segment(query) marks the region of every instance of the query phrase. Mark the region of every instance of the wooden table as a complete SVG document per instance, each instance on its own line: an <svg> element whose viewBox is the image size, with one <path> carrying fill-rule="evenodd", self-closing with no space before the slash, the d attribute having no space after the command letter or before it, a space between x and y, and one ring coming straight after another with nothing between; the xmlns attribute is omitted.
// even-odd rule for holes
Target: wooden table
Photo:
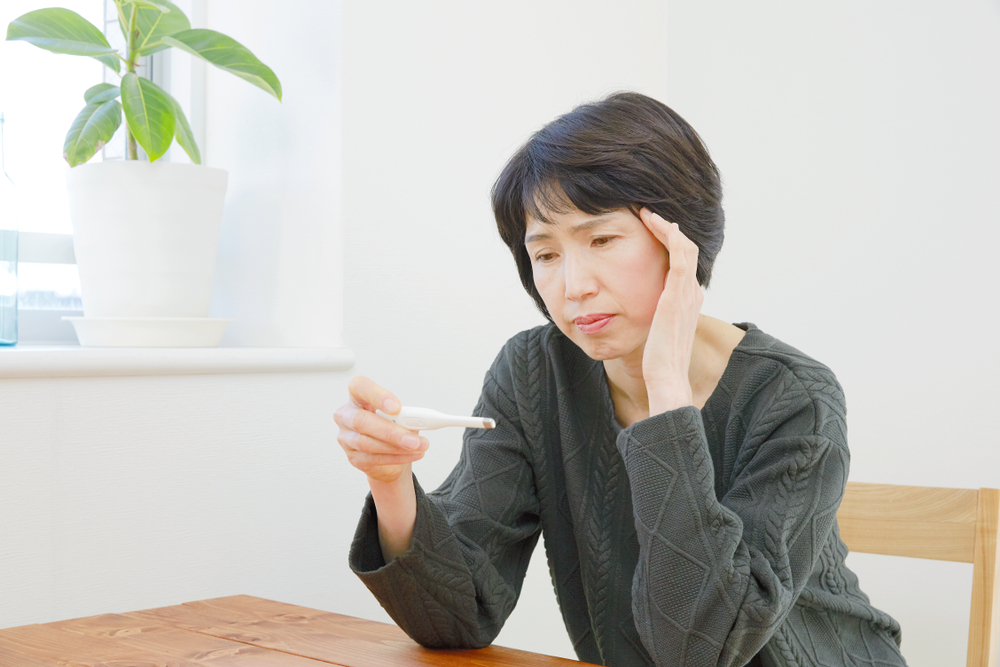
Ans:
<svg viewBox="0 0 1000 667"><path fill-rule="evenodd" d="M249 596L240 595L122 614L107 614L79 619L0 630L0 666L9 667L321 667L332 664L348 667L468 666L567 667L585 663L495 646L477 650L428 650L417 645L396 626Z"/></svg>

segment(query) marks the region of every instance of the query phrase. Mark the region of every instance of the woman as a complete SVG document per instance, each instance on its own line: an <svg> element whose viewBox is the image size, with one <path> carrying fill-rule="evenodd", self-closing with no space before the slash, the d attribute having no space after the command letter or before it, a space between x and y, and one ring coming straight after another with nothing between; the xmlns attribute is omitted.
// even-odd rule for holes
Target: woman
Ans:
<svg viewBox="0 0 1000 667"><path fill-rule="evenodd" d="M902 665L899 624L871 606L844 562L847 551L837 534L836 514L848 473L844 399L831 370L750 324L732 325L700 313L704 291L724 234L719 173L695 131L668 107L640 94L621 93L571 111L540 130L510 159L493 189L493 208L501 235L513 254L524 286L551 323L517 335L508 342L487 374L476 414L496 419L496 430L467 432L458 465L439 489L425 494L410 472L429 442L372 414L377 407L394 414L400 403L389 391L360 376L350 384L351 402L338 410L339 440L352 464L367 474L371 490L350 554L350 565L399 625L421 644L433 647L478 647L490 644L514 606L532 550L541 531L563 618L580 660L609 665Z"/></svg>

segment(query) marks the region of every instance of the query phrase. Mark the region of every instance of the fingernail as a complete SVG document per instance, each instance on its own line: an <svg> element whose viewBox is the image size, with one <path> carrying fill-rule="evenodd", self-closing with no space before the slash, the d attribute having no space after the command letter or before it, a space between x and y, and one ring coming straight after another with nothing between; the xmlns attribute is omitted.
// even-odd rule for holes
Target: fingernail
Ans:
<svg viewBox="0 0 1000 667"><path fill-rule="evenodd" d="M383 402L383 410L390 414L395 414L399 409L400 405L395 399L391 398L386 398Z"/></svg>
<svg viewBox="0 0 1000 667"><path fill-rule="evenodd" d="M404 448L413 450L418 448L420 444L420 437L413 435L407 435L402 438L401 443Z"/></svg>

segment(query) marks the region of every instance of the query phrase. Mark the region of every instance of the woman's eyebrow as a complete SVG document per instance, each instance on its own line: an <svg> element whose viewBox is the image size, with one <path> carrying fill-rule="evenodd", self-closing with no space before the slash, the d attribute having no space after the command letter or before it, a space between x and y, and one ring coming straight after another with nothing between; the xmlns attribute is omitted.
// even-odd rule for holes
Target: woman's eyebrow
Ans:
<svg viewBox="0 0 1000 667"><path fill-rule="evenodd" d="M570 235L576 235L583 232L589 231L597 227L613 222L612 214L605 214L593 218L573 226L570 230ZM549 240L552 238L552 234L547 231L539 231L525 237L525 245L529 244L533 242Z"/></svg>
<svg viewBox="0 0 1000 667"><path fill-rule="evenodd" d="M537 232L526 236L524 243L527 245L537 241L549 240L552 238L552 234L542 231L544 232Z"/></svg>
<svg viewBox="0 0 1000 667"><path fill-rule="evenodd" d="M605 215L598 216L587 221L574 226L571 228L570 233L574 235L591 230L614 221L613 220L610 213Z"/></svg>

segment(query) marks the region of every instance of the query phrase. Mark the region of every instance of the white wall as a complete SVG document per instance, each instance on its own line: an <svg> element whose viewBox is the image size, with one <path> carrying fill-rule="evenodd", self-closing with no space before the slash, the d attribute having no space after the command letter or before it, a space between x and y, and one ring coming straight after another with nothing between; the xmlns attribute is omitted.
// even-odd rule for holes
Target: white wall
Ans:
<svg viewBox="0 0 1000 667"><path fill-rule="evenodd" d="M337 3L303 3L276 13L270 3L208 0L207 25L237 37L277 71L286 90L282 106L242 81L209 70L206 163L230 169L232 181L213 309L248 324L234 330L230 344L314 345L342 340L357 353L357 369L392 388L405 400L459 413L473 408L485 370L509 335L540 322L492 225L488 189L508 155L536 128L575 104L626 87L662 98L698 127L722 170L727 188L728 236L704 310L729 321L749 320L834 367L847 389L855 480L953 486L1000 486L997 449L990 419L1000 362L989 337L996 325L996 281L989 260L998 236L1000 9L995 2L836 4L675 0L638 2L348 3L343 7L342 208L337 203ZM345 375L0 381L0 627L242 592L383 620L387 617L346 568L346 552L366 486L342 458L329 414L344 398ZM912 665L951 664L964 652L969 579L967 566L851 558L873 600L904 623L904 650ZM543 561L534 559L522 600L497 643L571 656ZM460 433L438 430L417 475L428 488L441 480L457 458ZM343 264L338 258L337 216L343 220ZM337 303L343 269L343 321Z"/></svg>
<svg viewBox="0 0 1000 667"><path fill-rule="evenodd" d="M206 72L206 139L203 151L205 164L229 169L230 179L219 252L220 267L213 292L213 312L238 318L223 340L224 345L253 346L336 346L341 344L343 279L341 228L341 169L340 2L311 2L305 12L301 6L279 9L272 3L237 0L204 0L207 27L236 38L277 74L284 90L281 104L261 89L210 65Z"/></svg>
<svg viewBox="0 0 1000 667"><path fill-rule="evenodd" d="M330 405L338 399L345 378L336 374L304 374L0 380L0 627L167 605L224 595L247 593L329 608L339 599L342 582L327 574L343 561L341 535L325 528L342 514L353 514L361 507L354 491L330 481L338 463Z"/></svg>

